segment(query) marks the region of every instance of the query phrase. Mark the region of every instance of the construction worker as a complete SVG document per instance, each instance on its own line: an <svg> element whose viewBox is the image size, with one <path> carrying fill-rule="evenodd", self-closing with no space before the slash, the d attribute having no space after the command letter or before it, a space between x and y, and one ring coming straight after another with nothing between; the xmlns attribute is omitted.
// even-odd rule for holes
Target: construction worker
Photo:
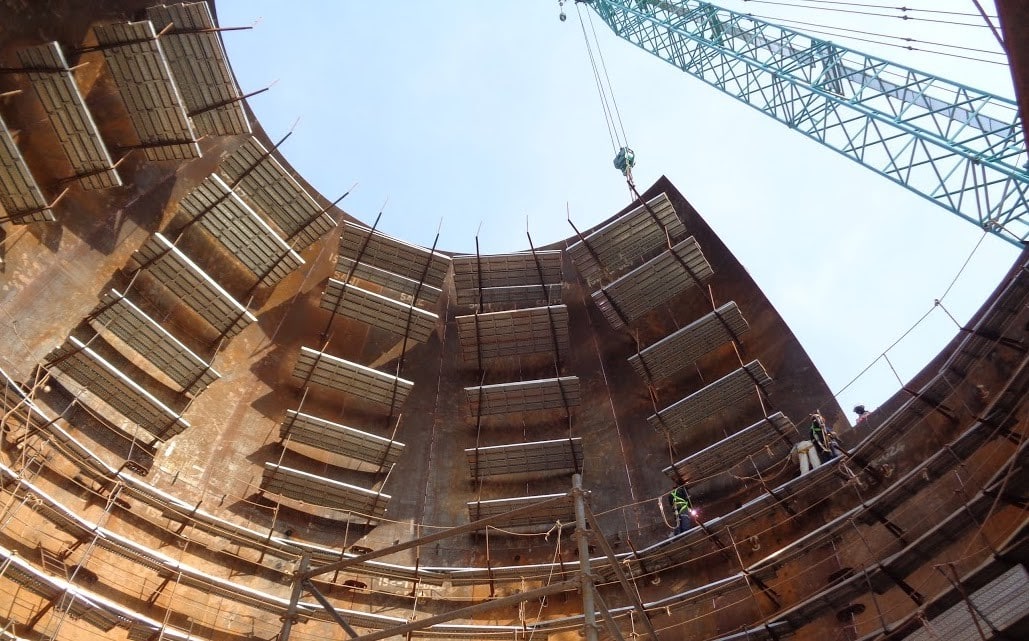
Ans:
<svg viewBox="0 0 1029 641"><path fill-rule="evenodd" d="M633 150L628 147L621 147L616 156L613 162L615 168L619 170L627 177L631 177L631 172L635 162L635 155Z"/></svg>
<svg viewBox="0 0 1029 641"><path fill-rule="evenodd" d="M692 504L689 494L685 485L681 485L672 490L669 497L674 511L677 517L677 525L674 534L677 535L687 531L693 526L694 520L697 513Z"/></svg>
<svg viewBox="0 0 1029 641"><path fill-rule="evenodd" d="M839 447L836 441L835 434L828 429L824 419L817 410L811 415L810 432L810 440L814 445L821 459L826 462L839 456Z"/></svg>
<svg viewBox="0 0 1029 641"><path fill-rule="evenodd" d="M867 418L870 413L865 407L864 405L856 405L853 410L857 417L855 424L855 427L861 425Z"/></svg>

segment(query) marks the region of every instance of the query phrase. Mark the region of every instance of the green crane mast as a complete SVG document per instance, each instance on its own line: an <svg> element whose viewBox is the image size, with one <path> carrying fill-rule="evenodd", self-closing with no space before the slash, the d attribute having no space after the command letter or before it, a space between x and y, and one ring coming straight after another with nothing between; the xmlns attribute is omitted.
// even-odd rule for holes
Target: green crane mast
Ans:
<svg viewBox="0 0 1029 641"><path fill-rule="evenodd" d="M1016 245L1024 247L1029 236L1029 168L1022 122L1014 101L877 58L749 16L695 0L575 0L588 5L620 37L955 214Z"/></svg>

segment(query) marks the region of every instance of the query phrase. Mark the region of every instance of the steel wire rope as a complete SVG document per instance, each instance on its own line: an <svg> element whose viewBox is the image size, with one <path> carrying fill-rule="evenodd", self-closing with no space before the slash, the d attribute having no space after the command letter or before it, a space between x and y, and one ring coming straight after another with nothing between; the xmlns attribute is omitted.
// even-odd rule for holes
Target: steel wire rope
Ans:
<svg viewBox="0 0 1029 641"><path fill-rule="evenodd" d="M812 33L829 36L836 36L845 37L855 41L877 44L912 51L916 51L988 64L999 65L1006 65L1007 61L988 60L981 58L917 47L910 45L905 45L868 38L838 34L832 32L810 28L805 31ZM776 18L753 13L748 15L757 18L772 19ZM825 27L829 29L835 29L835 27Z"/></svg>
<svg viewBox="0 0 1029 641"><path fill-rule="evenodd" d="M538 534L529 534L517 533L518 534L520 534L524 536L538 536ZM846 489L847 485L846 484L842 486L840 490ZM766 533L763 531L759 532L758 531L758 535ZM775 504L769 507L774 509ZM516 533L510 533L512 534L516 534Z"/></svg>
<svg viewBox="0 0 1029 641"><path fill-rule="evenodd" d="M587 11L587 14L597 51L598 56L607 86L618 128L621 132L621 140L623 144L627 144L628 139L612 83L609 74L606 63L594 23L592 11Z"/></svg>
<svg viewBox="0 0 1029 641"><path fill-rule="evenodd" d="M921 516L921 517L906 525L905 534L910 535L919 531L915 526L920 525L927 522L940 528L940 522L933 518L932 511L919 510L919 505L915 505L913 501L907 501L900 512L902 514L904 509L909 509L916 510ZM871 555L871 562L879 563L887 556L886 552L890 549L893 542L889 540L876 549L880 553L875 555L875 551L865 541ZM926 486L931 489L931 495L941 496L945 499L954 493L949 491L949 485L934 484L936 485ZM1004 464L1008 469L1009 474L1013 468L1013 462L1017 460L1018 450L1009 454ZM991 465L992 459L985 457L986 459L973 469L978 470L985 468L993 469ZM968 505L968 500L959 500L955 506L950 510L950 514ZM991 479L983 479L979 485L984 489ZM787 580L784 579L771 585L774 586L785 584ZM846 520L853 524L853 519L858 515L853 515ZM836 536L830 531L826 531L825 536ZM969 546L974 540L974 536L969 540ZM959 467L964 464L960 462L956 465ZM932 526L926 532L933 531ZM981 530L982 526L976 530ZM776 554L781 554L782 550Z"/></svg>
<svg viewBox="0 0 1029 641"><path fill-rule="evenodd" d="M802 537L780 548L775 554L779 555L780 563L797 563L818 552L818 547L811 542L828 542L840 535L836 528L846 529L846 524L865 515L864 511L848 516L839 522L833 521L831 528L826 528L818 538L806 540ZM923 513L921 517L908 523L905 535L917 534L932 531L932 525L940 525L930 513ZM784 577L776 581L769 582L768 586L772 588L789 585L812 570L817 566L834 558L830 556L814 562L808 562L802 570L788 578ZM874 549L869 547L869 560L862 565L862 569L873 563L878 563L888 556L888 552L897 542L891 538ZM933 495L947 496L946 488L935 487ZM805 548L794 551L788 548L804 540ZM918 527L926 524L931 526L923 531ZM958 504L954 509L960 509L962 504ZM817 530L806 536L818 533ZM875 527L874 523L869 527Z"/></svg>
<svg viewBox="0 0 1029 641"><path fill-rule="evenodd" d="M924 18L909 16L903 12L900 14L890 14L825 7L813 6L815 7L804 7L811 10L877 17L941 24L947 24L957 26L963 26L977 28L990 28L985 24L981 24L961 22L931 18ZM783 6L798 8L800 6L791 3L772 0L743 0L744 3L753 2L753 3ZM979 17L979 14L959 14L970 17Z"/></svg>
<svg viewBox="0 0 1029 641"><path fill-rule="evenodd" d="M705 617L714 615L721 610L733 606L740 604L750 599L750 595L748 593L745 597L733 602L724 605L711 611L683 622L676 623L661 629L663 630L670 629L699 620ZM824 591L825 588L820 589L816 588L813 594L800 596L797 600L801 601L806 598L810 598ZM802 572L812 571L813 565L817 565L834 559L830 556L817 562ZM688 606L689 602L683 602L675 605L682 607ZM771 587L781 585L781 583L768 584ZM676 606L666 606L674 608ZM754 623L760 623L759 620ZM766 619L763 616L762 620Z"/></svg>
<svg viewBox="0 0 1029 641"><path fill-rule="evenodd" d="M722 549L718 548L708 553L666 566L660 570L645 572L640 576L652 576L669 569L684 566L688 563L694 562L712 556L718 556L722 554ZM818 508L818 503L813 503L795 514L789 516L785 519L777 522L773 525L754 534L760 536L788 522L802 517L810 510L814 510ZM769 510L778 508L778 504L774 503L756 512L750 514L751 519L762 515ZM840 487L832 491L826 498L834 495L839 492L846 490L848 484L841 484ZM714 542L711 536L712 532L705 532L705 539ZM715 543L716 547L719 545Z"/></svg>
<svg viewBox="0 0 1029 641"><path fill-rule="evenodd" d="M799 8L805 8L805 4L823 4L845 6L852 6L864 8L876 8L896 10L900 11L963 16L964 17L979 17L979 13L917 8L915 7L908 7L870 3L850 2L843 0L796 0L792 3L788 2L778 2L777 4ZM744 2L772 3L764 0L741 0ZM997 19L996 15L990 15L986 17Z"/></svg>
<svg viewBox="0 0 1029 641"><path fill-rule="evenodd" d="M59 452L65 456L71 461L74 463L73 457L70 456L66 453L60 448L57 448ZM84 488L84 489L93 493L96 494L94 491L89 488ZM258 545L259 543L260 542L256 541L255 540L254 545ZM194 486L193 489L199 489ZM49 443L51 444L51 446L56 443ZM97 496L102 498L100 494ZM155 526L153 527L158 527L159 529L159 526ZM181 482L184 483L186 482Z"/></svg>
<svg viewBox="0 0 1029 641"><path fill-rule="evenodd" d="M203 488L194 484L188 479L180 477L174 483L185 485L196 492L203 492ZM258 507L268 507L248 500L243 495L231 495L232 498L243 501ZM424 525L423 527L435 529L445 530L455 526L444 526ZM379 520L399 524L406 523L406 521L382 518ZM336 508L325 508L330 511L335 512L347 512ZM362 513L358 516L366 517L369 516ZM536 534L530 534L527 536L539 536ZM243 481L242 476L238 480Z"/></svg>
<svg viewBox="0 0 1029 641"><path fill-rule="evenodd" d="M953 562L960 562L972 560L976 560L980 563L992 556L992 551L988 548L984 546L977 549L975 553L967 555L955 557L944 557L948 560L928 566L923 566L935 568L938 565L946 565ZM919 578L912 576L916 582L908 584L913 591L923 595L928 592L927 588L931 587L935 583L940 584L935 573L927 573L926 576ZM902 603L885 608L885 612L890 613L899 613L902 619L921 611L921 606L913 611L909 609L903 609Z"/></svg>
<svg viewBox="0 0 1029 641"><path fill-rule="evenodd" d="M636 507L647 503L661 497L666 496L668 492L663 492L656 496L652 496L632 502L618 505L596 513L598 517L609 514L617 510L633 507ZM705 477L703 478L706 479L715 478L718 474Z"/></svg>
<svg viewBox="0 0 1029 641"><path fill-rule="evenodd" d="M717 601L722 604L712 608L707 612L694 616L682 621L665 625L655 629L659 632L670 630L683 626L693 624L709 616L715 616L723 612L741 605L752 600L751 594L747 591L745 592L741 589L740 591L745 593L741 598L734 600L729 600L722 602L726 595L718 595ZM652 607L651 610L663 610L667 611L676 610L694 605L693 600L684 600L677 603L660 606ZM725 638L724 633L708 638L712 639L718 639ZM714 603L716 599L708 597L708 600Z"/></svg>
<svg viewBox="0 0 1029 641"><path fill-rule="evenodd" d="M1016 468L1015 464L1017 461L1027 439L1026 433L1021 433L1021 439L1016 448L1005 465L1007 468L1000 482L1000 487L995 496L986 515L982 518L982 522L977 529L977 535L988 543L984 533L985 524L990 515L994 513L1004 494L1004 489L1012 476ZM971 541L969 541L966 550L971 546ZM981 491L986 492L985 488ZM995 482L990 485L996 485Z"/></svg>
<svg viewBox="0 0 1029 641"><path fill-rule="evenodd" d="M975 47L968 47L949 43L923 40L910 37L843 27L819 23L814 23L795 19L777 18L755 14L747 14L756 17L774 19L780 23L825 29L846 33L837 34L845 38L859 39L845 34L848 33L855 33L867 36L873 36L929 45L999 56L1006 56L1003 51L992 50ZM925 51L931 53L938 53L942 55L955 55L946 53L919 49L903 45L867 39L860 39L863 41L915 50ZM972 58L968 59L994 64L1007 64L1006 60L1002 62ZM817 31L812 31L814 33L826 33ZM837 35L830 33L826 35Z"/></svg>
<svg viewBox="0 0 1029 641"><path fill-rule="evenodd" d="M790 516L786 520L788 521L793 519L802 517L807 510L814 510L818 508L818 503L814 503L795 515ZM781 522L767 528L761 530L754 534L756 536L761 536L781 525ZM845 491L851 484L849 483L842 483L839 488L833 491L829 496L831 496L839 492ZM771 505L752 515L753 516L758 516L763 513L766 509L773 509L777 507L776 503ZM680 564L676 564L670 567L678 566L697 559L691 559ZM715 551L710 554L717 554L721 551Z"/></svg>
<svg viewBox="0 0 1029 641"><path fill-rule="evenodd" d="M921 317L895 340L878 356L864 368L853 378L841 388L832 394L832 398L837 398L875 365L880 359L885 357L886 353L894 348L916 328L939 306L939 302L944 300L964 273L969 263L981 247L982 243L988 232L984 232L953 277L941 296L934 300L933 306Z"/></svg>
<svg viewBox="0 0 1029 641"><path fill-rule="evenodd" d="M9 455L6 448L3 452L5 460L9 461L12 468L16 465L18 470L25 470L29 462L29 451L37 449L31 442L32 437L38 433L38 429L33 424L32 417L35 406L31 399L35 389L40 383L39 375L43 373L43 381L49 380L49 373L36 366L33 376L35 381L32 386L18 402L0 418L0 435L5 431L8 421L25 402L28 409L24 416L21 427L24 427L25 433L14 440L12 446L18 450L17 459ZM4 407L8 407L6 391L9 387L5 386ZM36 450L42 455L42 449Z"/></svg>
<svg viewBox="0 0 1029 641"><path fill-rule="evenodd" d="M576 2L576 8L588 55L592 69L605 121L613 151L617 151L620 146L618 139L618 132L615 126L614 121L592 48L585 26L585 22L582 17L582 11L580 7L580 3Z"/></svg>
<svg viewBox="0 0 1029 641"><path fill-rule="evenodd" d="M558 567L557 559L559 558L561 549L561 540L563 529L559 527L555 543L555 547L550 566L550 571L547 576L546 583L547 588L551 585L555 568ZM531 641L534 634L535 634L538 623L541 619L543 609L546 603L546 597L540 598L540 605L537 613L536 620L537 624L535 624L529 634L528 641Z"/></svg>
<svg viewBox="0 0 1029 641"><path fill-rule="evenodd" d="M103 524L98 520L94 529L92 539L80 556L75 568L67 579L68 585L75 585L75 579L97 546ZM79 595L77 591L71 594L70 600L64 597L69 592L65 589L61 595L63 609L54 630L49 636L49 641L55 640L74 604ZM122 485L118 484L110 493L102 516L105 523L110 517L112 508L116 503Z"/></svg>
<svg viewBox="0 0 1029 641"><path fill-rule="evenodd" d="M37 389L41 386L45 386L52 377L51 373L47 369L37 365L33 370L33 382L32 386L21 394L16 395L17 402L8 409L7 393L9 386L5 385L3 402L3 406L6 411L0 419L0 430L2 430L6 424L9 417L23 405L30 406L34 406L33 398ZM27 427L31 428L31 416L32 412L30 407L25 423Z"/></svg>

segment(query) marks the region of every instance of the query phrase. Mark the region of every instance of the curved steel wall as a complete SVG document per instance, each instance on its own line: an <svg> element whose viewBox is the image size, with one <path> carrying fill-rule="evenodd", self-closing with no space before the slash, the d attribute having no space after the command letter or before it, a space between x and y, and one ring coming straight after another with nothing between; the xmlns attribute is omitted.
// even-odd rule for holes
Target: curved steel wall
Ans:
<svg viewBox="0 0 1029 641"><path fill-rule="evenodd" d="M996 588L1023 559L1024 488L1026 255L983 308L939 357L856 430L851 428L799 344L746 272L674 186L663 178L636 203L580 237L520 256L438 257L361 231L309 187L278 211L246 177L275 169L262 155L241 156L251 138L239 134L202 136L198 160L154 160L129 148L139 137L102 51L71 50L95 44L92 26L145 18L145 2L23 5L8 2L1 8L3 66L17 67L19 50L56 39L78 68L73 76L103 140L119 156L124 186L92 191L74 183L54 209L55 223L5 224L0 361L5 374L0 587L10 605L0 612L1 638L274 638L288 613L293 575L305 550L315 566L427 535L570 489L572 471L581 471L598 524L662 638L862 637L915 627L916 612L932 619L964 593ZM573 578L578 563L569 501L558 507L319 576L315 584L358 630L370 631ZM54 198L71 170L58 132L25 73L0 77L6 97L0 114L43 193ZM568 591L427 632L446 637L564 638L582 627L580 596ZM840 434L848 456L800 478L788 446L806 436L807 415L817 409ZM595 582L624 634L646 629L594 540ZM688 483L700 512L697 526L672 539L663 497L672 486L670 466ZM290 638L347 638L306 593ZM600 231L632 219L650 225L672 208L657 241L641 232L611 241L615 258L604 257ZM280 275L256 265L259 234L266 252L277 237L289 240L305 263L300 266L280 247ZM712 346L693 353L681 344L663 355L654 345L676 332L696 343L705 316ZM295 229L283 211L328 208ZM668 254L685 237L696 240L694 253ZM548 302L536 279L559 284ZM747 325L731 330L730 301ZM584 266L599 255L607 267L592 273ZM504 464L517 473L486 474ZM254 125L266 150L274 144ZM425 285L440 278L438 297Z"/></svg>

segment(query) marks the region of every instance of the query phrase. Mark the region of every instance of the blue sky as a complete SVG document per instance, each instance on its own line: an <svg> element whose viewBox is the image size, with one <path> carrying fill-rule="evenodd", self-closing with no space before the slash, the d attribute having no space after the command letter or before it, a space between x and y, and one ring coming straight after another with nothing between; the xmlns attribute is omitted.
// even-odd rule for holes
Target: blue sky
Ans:
<svg viewBox="0 0 1029 641"><path fill-rule="evenodd" d="M271 137L277 140L300 118L282 153L330 201L360 183L341 206L369 224L383 208L380 230L428 247L441 223L440 249L474 253L476 233L484 253L527 249L526 226L537 246L569 237L566 209L581 230L611 215L630 201L622 176L611 167L612 152L575 7L567 3L568 21L559 22L557 0L345 2L322 0L218 0L219 21L224 26L256 25L254 30L224 34L231 61L245 93L275 83L273 89L249 101ZM834 391L844 387L934 305L982 237L981 231L617 38L599 20L595 23L629 141L637 153L636 183L643 189L666 174L729 246L790 325ZM776 17L904 36L997 51L999 47L986 28L947 26L948 21L983 22L969 16L910 12L923 20L901 20L765 2L728 1L723 6ZM957 330L946 314L936 308L923 323L839 397L845 410L860 402L875 407L899 387L890 365L906 380L923 366ZM1005 96L1013 96L1007 67L832 38L848 46ZM980 306L1018 253L1015 247L988 235L942 304L962 323ZM971 0L909 0L907 7L974 13Z"/></svg>

